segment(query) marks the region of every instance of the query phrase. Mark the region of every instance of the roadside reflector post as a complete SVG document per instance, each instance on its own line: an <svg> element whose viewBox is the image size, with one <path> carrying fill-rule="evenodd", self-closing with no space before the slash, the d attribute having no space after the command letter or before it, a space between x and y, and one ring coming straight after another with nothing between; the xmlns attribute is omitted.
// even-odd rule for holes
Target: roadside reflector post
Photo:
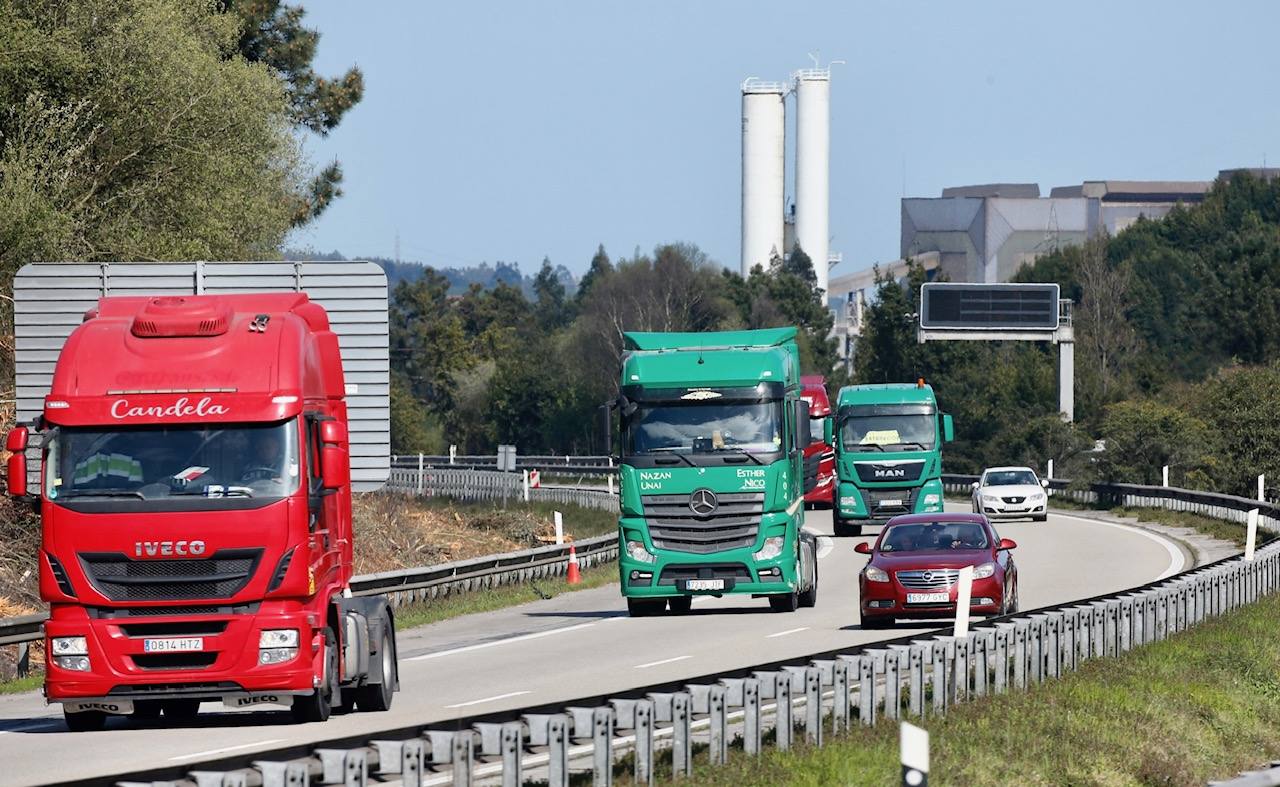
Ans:
<svg viewBox="0 0 1280 787"><path fill-rule="evenodd" d="M900 757L902 768L902 786L907 787L927 787L927 777L929 769L929 732L904 721L900 728Z"/></svg>
<svg viewBox="0 0 1280 787"><path fill-rule="evenodd" d="M1256 537L1259 518L1259 509L1251 509L1247 515L1247 532L1245 549L1244 554L1244 560L1248 562L1253 561L1256 541Z"/></svg>
<svg viewBox="0 0 1280 787"><path fill-rule="evenodd" d="M1260 502L1265 500L1265 474L1260 474L1257 479L1257 498Z"/></svg>
<svg viewBox="0 0 1280 787"><path fill-rule="evenodd" d="M1168 465L1162 466L1162 487L1169 487L1169 469Z"/></svg>
<svg viewBox="0 0 1280 787"><path fill-rule="evenodd" d="M417 492L419 495L423 494L424 488L424 467L425 463L423 454L419 452L418 459L417 486Z"/></svg>
<svg viewBox="0 0 1280 787"><path fill-rule="evenodd" d="M974 570L974 566L966 566L960 569L958 581L956 611L953 632L953 636L957 639L967 638L970 615L970 605Z"/></svg>
<svg viewBox="0 0 1280 787"><path fill-rule="evenodd" d="M1047 472L1046 479L1052 479L1054 476L1054 461L1051 457L1047 462Z"/></svg>
<svg viewBox="0 0 1280 787"><path fill-rule="evenodd" d="M451 444L449 448L449 452L450 462L451 465L455 464L456 460L456 452L457 448L456 444Z"/></svg>
<svg viewBox="0 0 1280 787"><path fill-rule="evenodd" d="M522 476L523 499L526 503L530 501L529 471L524 469Z"/></svg>
<svg viewBox="0 0 1280 787"><path fill-rule="evenodd" d="M614 495L614 490L613 479L612 475L607 475L607 487L609 495Z"/></svg>
<svg viewBox="0 0 1280 787"><path fill-rule="evenodd" d="M554 511L553 515L555 532L555 544L563 544L564 542L563 524L562 513L558 511Z"/></svg>

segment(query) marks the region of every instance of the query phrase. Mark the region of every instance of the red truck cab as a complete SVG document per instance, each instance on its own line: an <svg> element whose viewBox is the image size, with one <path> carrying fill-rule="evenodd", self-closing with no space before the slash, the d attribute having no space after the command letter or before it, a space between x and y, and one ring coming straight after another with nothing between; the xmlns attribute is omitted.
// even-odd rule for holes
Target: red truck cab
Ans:
<svg viewBox="0 0 1280 787"><path fill-rule="evenodd" d="M828 507L832 506L835 483L835 455L833 446L824 441L824 421L831 416L832 411L825 385L825 378L821 376L801 376L802 397L810 405L811 443L804 449L805 471L807 478L816 473L816 484L805 496L806 504Z"/></svg>
<svg viewBox="0 0 1280 787"><path fill-rule="evenodd" d="M385 711L398 685L392 610L383 597L348 598L353 565L348 410L338 341L323 307L296 293L102 298L62 347L42 413L34 427L43 437L38 489L27 491L28 426L17 426L8 437L10 493L37 504L43 521L38 583L51 615L45 627L47 653L46 698L63 706L71 730L100 729L109 715L192 717L204 700L232 707L287 706L299 721L325 720L336 706Z"/></svg>

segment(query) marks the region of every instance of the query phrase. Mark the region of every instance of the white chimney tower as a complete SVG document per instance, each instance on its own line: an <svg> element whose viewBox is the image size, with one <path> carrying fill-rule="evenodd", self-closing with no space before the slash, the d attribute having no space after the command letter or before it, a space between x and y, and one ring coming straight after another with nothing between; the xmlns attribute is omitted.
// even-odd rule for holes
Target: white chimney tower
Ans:
<svg viewBox="0 0 1280 787"><path fill-rule="evenodd" d="M757 263L767 269L772 257L785 255L784 240L785 143L785 85L777 82L764 82L752 77L742 83L742 184L741 273L745 278Z"/></svg>
<svg viewBox="0 0 1280 787"><path fill-rule="evenodd" d="M817 288L826 293L829 289L829 243L830 89L830 68L797 70L794 75L797 119L796 164L796 203L795 240L811 260L817 277Z"/></svg>

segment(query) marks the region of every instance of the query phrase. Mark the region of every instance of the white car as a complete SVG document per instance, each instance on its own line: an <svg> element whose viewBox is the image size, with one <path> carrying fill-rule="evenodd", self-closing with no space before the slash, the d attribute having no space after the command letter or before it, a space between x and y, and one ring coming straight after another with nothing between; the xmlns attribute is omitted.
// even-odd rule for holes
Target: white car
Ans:
<svg viewBox="0 0 1280 787"><path fill-rule="evenodd" d="M1047 517L1047 480L1039 480L1033 469L1026 467L995 467L986 469L978 482L971 484L973 512L986 515L990 519L1030 518L1036 521L1045 521Z"/></svg>

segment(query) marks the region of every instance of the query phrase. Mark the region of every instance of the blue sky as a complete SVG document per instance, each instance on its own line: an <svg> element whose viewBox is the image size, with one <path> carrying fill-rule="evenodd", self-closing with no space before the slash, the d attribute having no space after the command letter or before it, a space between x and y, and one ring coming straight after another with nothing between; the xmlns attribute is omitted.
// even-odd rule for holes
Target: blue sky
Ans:
<svg viewBox="0 0 1280 787"><path fill-rule="evenodd" d="M1088 179L1211 179L1220 168L1280 163L1279 49L1274 44L1280 4L1264 2L818 2L442 2L300 0L322 36L317 65L331 77L355 63L365 71L366 97L327 139L311 139L307 150L318 164L337 157L346 171L345 196L292 240L293 245L355 256L392 256L398 231L402 258L443 266L509 261L532 273L544 256L580 274L601 242L614 258L669 241L693 241L720 263L737 268L740 229L740 81L749 76L780 80L811 63L806 53L848 62L835 68L832 85L831 248L845 254L836 276L898 256L900 196L936 196L944 186L1001 181L1038 182L1043 190Z"/></svg>

